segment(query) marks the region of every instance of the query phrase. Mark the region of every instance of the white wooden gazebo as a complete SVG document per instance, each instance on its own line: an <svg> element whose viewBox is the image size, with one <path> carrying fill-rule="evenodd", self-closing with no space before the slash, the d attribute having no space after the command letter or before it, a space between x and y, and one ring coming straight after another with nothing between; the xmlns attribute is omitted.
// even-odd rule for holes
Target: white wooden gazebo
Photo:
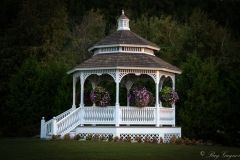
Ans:
<svg viewBox="0 0 240 160"><path fill-rule="evenodd" d="M175 75L181 73L181 70L157 57L154 55L154 51L158 51L161 49L157 45L152 43L130 31L129 24L129 20L124 14L122 10L122 14L118 20L118 27L117 31L94 45L88 50L93 52L94 54L91 58L72 69L67 73L73 75L73 103L72 108L58 116L47 122L43 118L41 122L41 138L46 138L54 134L63 136L68 133L74 134L79 134L83 137L91 133L92 134L120 136L124 137L129 136L132 138L137 135L143 137L147 135L151 137L163 138L165 142L174 135L177 137L181 136L181 127L175 127L175 104L170 108L164 108L159 100L159 92L162 87L163 82L168 76L172 81L172 88L175 89ZM155 82L155 106L149 106L142 108L129 106L129 101L126 106L122 106L119 103L119 85L121 84L125 86L128 92L136 80L147 81L151 80ZM100 107L96 106L84 106L84 84L87 79L92 83L93 88L99 84L102 80L114 81L116 85L116 99L115 106ZM79 107L75 105L76 84L79 79L81 91L80 94L80 102Z"/></svg>

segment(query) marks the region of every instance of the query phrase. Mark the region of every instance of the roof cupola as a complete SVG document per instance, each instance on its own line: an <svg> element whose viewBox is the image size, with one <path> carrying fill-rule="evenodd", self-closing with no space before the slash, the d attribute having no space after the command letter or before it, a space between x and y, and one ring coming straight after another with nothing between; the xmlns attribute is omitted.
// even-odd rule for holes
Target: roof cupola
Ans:
<svg viewBox="0 0 240 160"><path fill-rule="evenodd" d="M118 22L118 29L116 30L130 30L129 25L129 21L130 21L124 14L124 10L122 10L122 15L119 17Z"/></svg>

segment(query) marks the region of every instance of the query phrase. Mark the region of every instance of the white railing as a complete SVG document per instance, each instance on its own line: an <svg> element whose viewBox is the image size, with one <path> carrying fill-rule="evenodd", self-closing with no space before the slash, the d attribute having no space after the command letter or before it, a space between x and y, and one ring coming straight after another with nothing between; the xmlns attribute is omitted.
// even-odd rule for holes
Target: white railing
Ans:
<svg viewBox="0 0 240 160"><path fill-rule="evenodd" d="M44 118L42 119L41 124L41 133L40 137L45 138L52 135L59 135L63 136L68 133L79 125L90 124L117 124L117 120L119 120L119 125L124 124L123 125L127 124L140 125L157 125L155 126L170 125L175 126L175 108L167 108L161 107L157 109L156 107L143 107L145 108L134 107L120 106L118 112L116 110L116 106L101 107L97 107L80 107L75 110L70 109L49 121L45 122ZM157 118L157 111L159 115L159 118ZM119 112L119 116L115 114Z"/></svg>
<svg viewBox="0 0 240 160"><path fill-rule="evenodd" d="M67 116L56 123L57 129L56 127L57 131L55 133L58 135L64 136L64 135L72 130L78 126L81 122L80 117L81 119L81 108L78 108L72 112Z"/></svg>
<svg viewBox="0 0 240 160"><path fill-rule="evenodd" d="M53 134L52 132L53 124L53 119L50 120L46 122L45 121L43 116L42 122L40 122L44 124L41 124L41 138L46 138L46 135L50 135L49 136ZM56 117L55 117L57 122L59 121L68 115L72 112L72 108L71 108L66 111L62 113Z"/></svg>
<svg viewBox="0 0 240 160"><path fill-rule="evenodd" d="M154 124L156 123L155 120L156 115L155 114L156 107L146 107L142 108L136 107L120 107L120 124Z"/></svg>
<svg viewBox="0 0 240 160"><path fill-rule="evenodd" d="M163 108L159 108L159 113L160 111L159 116L160 114L159 119L160 125L171 125L175 126L175 108L169 108L161 107Z"/></svg>
<svg viewBox="0 0 240 160"><path fill-rule="evenodd" d="M114 114L115 112L115 106L109 106L107 107L84 107L83 110L83 124L114 124L115 122Z"/></svg>

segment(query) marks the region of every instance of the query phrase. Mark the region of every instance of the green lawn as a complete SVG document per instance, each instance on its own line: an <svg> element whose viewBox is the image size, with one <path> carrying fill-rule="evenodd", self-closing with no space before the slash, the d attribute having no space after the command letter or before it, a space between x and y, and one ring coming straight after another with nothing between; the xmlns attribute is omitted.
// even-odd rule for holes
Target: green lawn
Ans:
<svg viewBox="0 0 240 160"><path fill-rule="evenodd" d="M223 159L227 160L229 157L223 157L223 155L235 156L238 155L239 157L233 157L229 159L234 160L240 159L240 153L240 148L229 147L219 146L198 146L178 145L164 144L124 143L119 143L95 141L86 141L64 140L50 140L28 139L0 139L0 160L20 160L37 159L63 160L67 159L84 160L151 160L165 160L163 159L172 160L180 159L185 160L203 160L208 159L210 160ZM213 156L219 156L218 158Z"/></svg>

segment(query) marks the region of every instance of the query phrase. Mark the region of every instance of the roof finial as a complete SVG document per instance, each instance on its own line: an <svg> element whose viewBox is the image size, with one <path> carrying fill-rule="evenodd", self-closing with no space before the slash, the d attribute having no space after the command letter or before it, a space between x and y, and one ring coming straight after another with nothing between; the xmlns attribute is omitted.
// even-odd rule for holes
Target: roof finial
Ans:
<svg viewBox="0 0 240 160"><path fill-rule="evenodd" d="M124 15L124 10L122 10L122 15Z"/></svg>

